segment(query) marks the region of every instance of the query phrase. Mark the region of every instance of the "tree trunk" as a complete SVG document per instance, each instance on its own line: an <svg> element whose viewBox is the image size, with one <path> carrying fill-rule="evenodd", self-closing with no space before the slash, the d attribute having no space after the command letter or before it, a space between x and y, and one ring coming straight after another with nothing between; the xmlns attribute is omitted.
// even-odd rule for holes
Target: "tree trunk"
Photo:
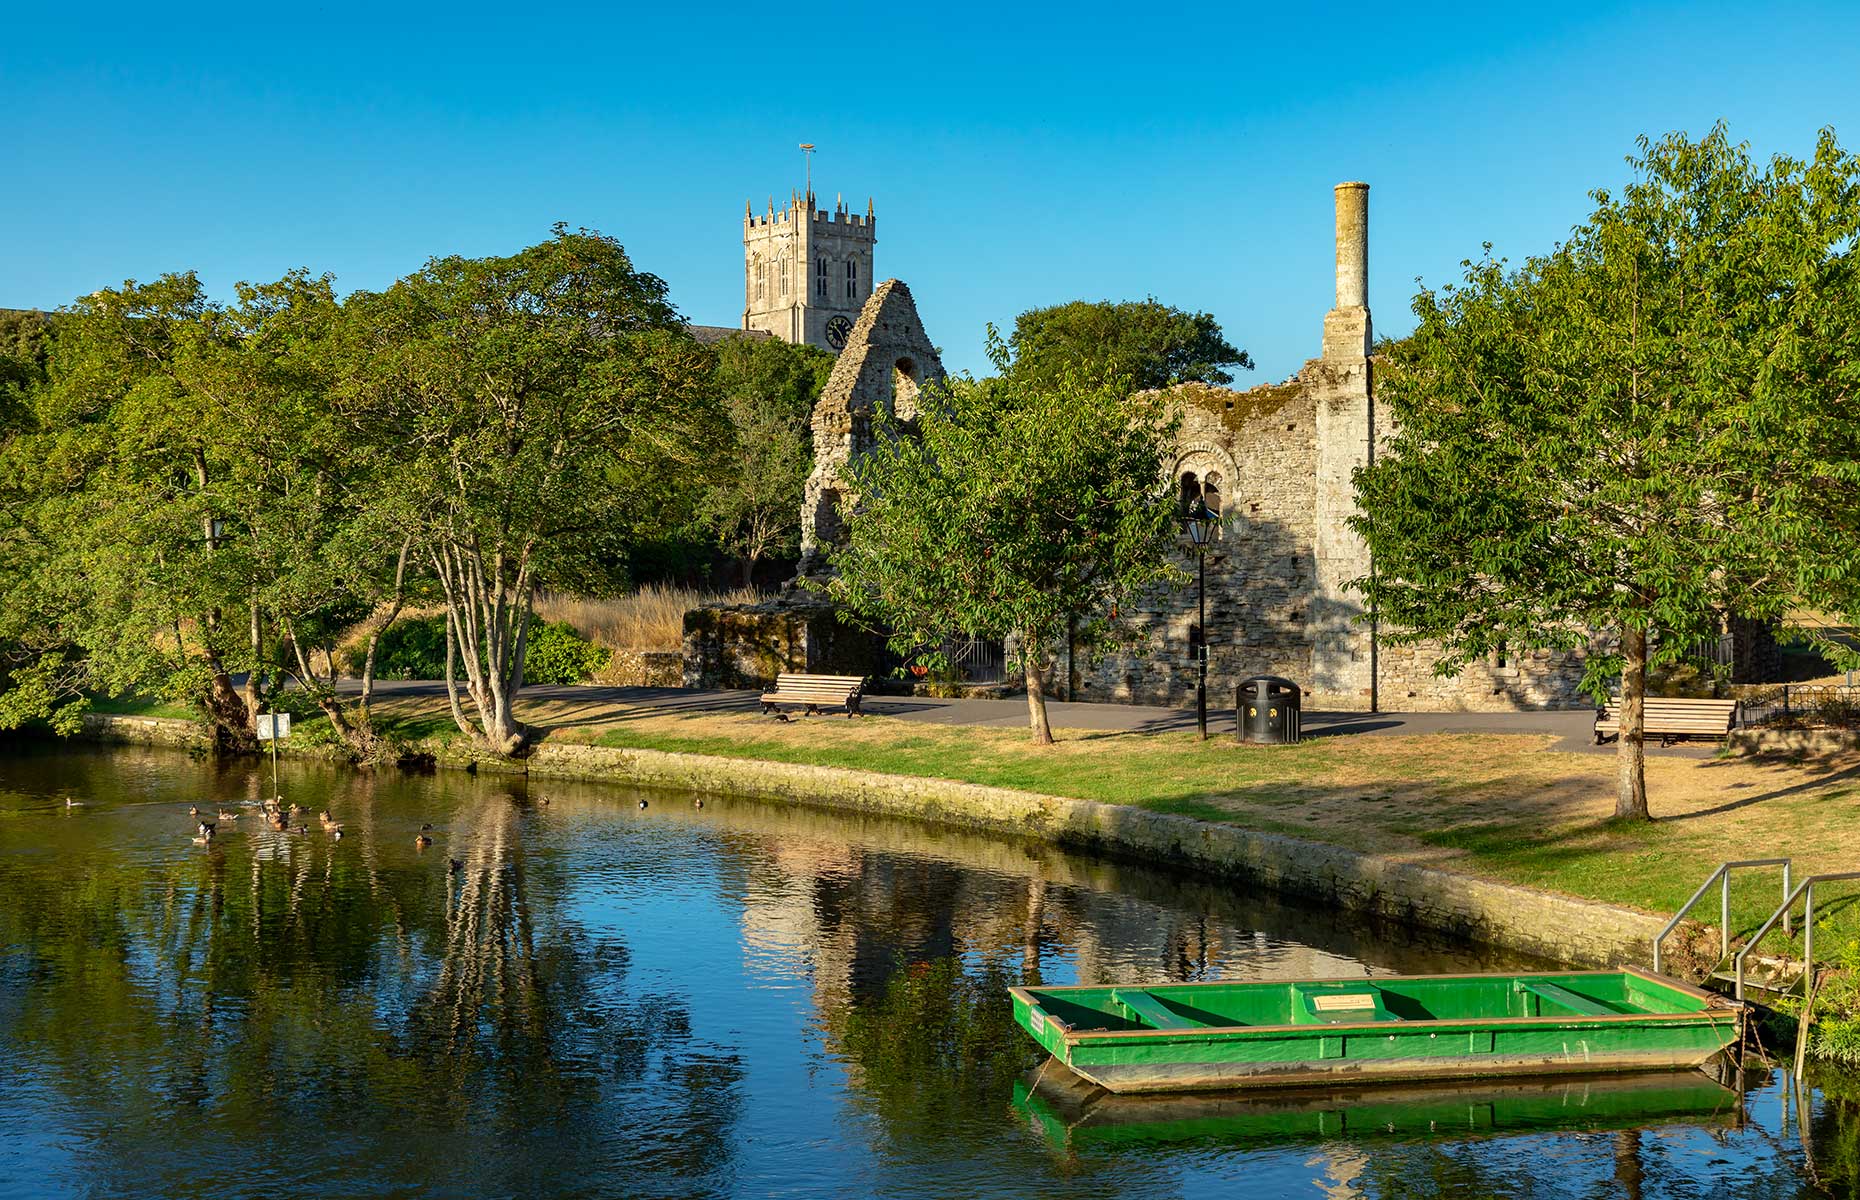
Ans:
<svg viewBox="0 0 1860 1200"><path fill-rule="evenodd" d="M251 663L242 695L247 709L254 717L263 710L264 686L261 676L264 650L260 611L256 595L249 602L248 636L251 653Z"/></svg>
<svg viewBox="0 0 1860 1200"><path fill-rule="evenodd" d="M1623 668L1622 691L1617 759L1617 794L1615 815L1617 819L1645 821L1650 819L1645 783L1644 710L1647 656L1647 632L1625 625L1622 632Z"/></svg>
<svg viewBox="0 0 1860 1200"><path fill-rule="evenodd" d="M216 750L224 752L248 752L257 748L251 713L238 693L218 656L209 651L210 687L207 704L211 733Z"/></svg>
<svg viewBox="0 0 1860 1200"><path fill-rule="evenodd" d="M1030 635L1026 635L1026 643L1023 650L1024 675L1028 699L1030 725L1034 744L1049 745L1054 742L1048 718L1044 679L1044 664L1039 654L1044 643Z"/></svg>
<svg viewBox="0 0 1860 1200"><path fill-rule="evenodd" d="M362 723L365 727L373 722L370 708L374 687L378 648L382 638L397 618L404 604L406 570L413 541L410 535L403 542L398 555L391 602L386 615L370 633L367 642L360 685L359 715Z"/></svg>

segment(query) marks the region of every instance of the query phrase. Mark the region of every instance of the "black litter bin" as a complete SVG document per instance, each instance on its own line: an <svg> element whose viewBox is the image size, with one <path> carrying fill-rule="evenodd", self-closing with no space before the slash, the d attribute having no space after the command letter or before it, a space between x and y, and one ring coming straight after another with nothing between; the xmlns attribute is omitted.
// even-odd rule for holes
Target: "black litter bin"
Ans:
<svg viewBox="0 0 1860 1200"><path fill-rule="evenodd" d="M1269 744L1293 744L1301 741L1301 688L1289 680L1274 676L1255 676L1240 682L1237 691L1237 712L1239 741Z"/></svg>

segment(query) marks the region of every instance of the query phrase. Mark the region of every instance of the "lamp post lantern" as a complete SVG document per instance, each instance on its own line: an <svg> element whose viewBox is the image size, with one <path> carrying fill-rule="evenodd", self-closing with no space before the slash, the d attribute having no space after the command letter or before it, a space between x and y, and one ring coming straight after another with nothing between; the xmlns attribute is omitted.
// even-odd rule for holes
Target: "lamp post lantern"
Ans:
<svg viewBox="0 0 1860 1200"><path fill-rule="evenodd" d="M1198 565L1198 600L1197 619L1198 643L1196 647L1197 665L1196 709L1199 738L1205 741L1207 737L1207 717L1206 694L1208 649L1205 602L1205 554L1207 545L1219 523L1219 516L1210 510L1203 499L1197 498L1190 505L1183 520L1196 550Z"/></svg>

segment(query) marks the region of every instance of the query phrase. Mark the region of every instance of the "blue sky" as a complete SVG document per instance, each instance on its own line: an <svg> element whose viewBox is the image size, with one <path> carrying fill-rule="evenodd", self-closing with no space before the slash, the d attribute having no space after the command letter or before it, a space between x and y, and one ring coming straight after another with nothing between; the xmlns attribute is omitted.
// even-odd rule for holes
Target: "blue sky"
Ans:
<svg viewBox="0 0 1860 1200"><path fill-rule="evenodd" d="M0 306L54 306L101 285L193 267L217 293L300 266L333 273L343 289L382 287L436 253L499 254L540 239L558 219L618 236L639 265L668 279L680 311L703 324L740 321L742 208L800 184L799 141L816 142L815 191L878 204L878 275L905 278L949 367L980 369L983 323L1070 298L1143 298L1211 311L1261 365L1242 384L1283 378L1314 352L1331 294L1331 184L1350 178L1371 182L1371 300L1380 332L1405 331L1416 277L1440 283L1487 240L1513 258L1546 249L1586 213L1589 189L1619 182L1636 134L1704 130L1721 117L1760 153L1806 154L1823 124L1860 147L1860 6L1581 5L1547 13L1528 3L1415 12L1407 6L914 5L831 3L718 6L306 5L290 8L31 4L0 21Z"/></svg>

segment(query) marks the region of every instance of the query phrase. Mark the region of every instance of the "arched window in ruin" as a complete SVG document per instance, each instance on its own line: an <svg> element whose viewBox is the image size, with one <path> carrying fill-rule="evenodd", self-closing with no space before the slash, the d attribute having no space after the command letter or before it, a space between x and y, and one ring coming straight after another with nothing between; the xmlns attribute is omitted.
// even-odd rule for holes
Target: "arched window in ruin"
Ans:
<svg viewBox="0 0 1860 1200"><path fill-rule="evenodd" d="M840 508L842 493L839 489L827 488L822 491L815 513L814 536L815 544L828 545L838 545L843 539L843 523Z"/></svg>
<svg viewBox="0 0 1860 1200"><path fill-rule="evenodd" d="M918 414L918 397L920 385L918 369L911 358L899 358L894 365L892 375L892 408L894 416L900 421L907 422L915 420Z"/></svg>
<svg viewBox="0 0 1860 1200"><path fill-rule="evenodd" d="M1180 478L1180 510L1185 518L1197 499L1201 499L1203 494L1200 480L1193 471L1183 472Z"/></svg>
<svg viewBox="0 0 1860 1200"><path fill-rule="evenodd" d="M1206 507L1218 518L1223 515L1223 493L1224 480L1220 472L1211 470L1204 475L1202 482L1201 498ZM1222 535L1225 522L1217 521L1212 530L1213 539L1219 539Z"/></svg>

